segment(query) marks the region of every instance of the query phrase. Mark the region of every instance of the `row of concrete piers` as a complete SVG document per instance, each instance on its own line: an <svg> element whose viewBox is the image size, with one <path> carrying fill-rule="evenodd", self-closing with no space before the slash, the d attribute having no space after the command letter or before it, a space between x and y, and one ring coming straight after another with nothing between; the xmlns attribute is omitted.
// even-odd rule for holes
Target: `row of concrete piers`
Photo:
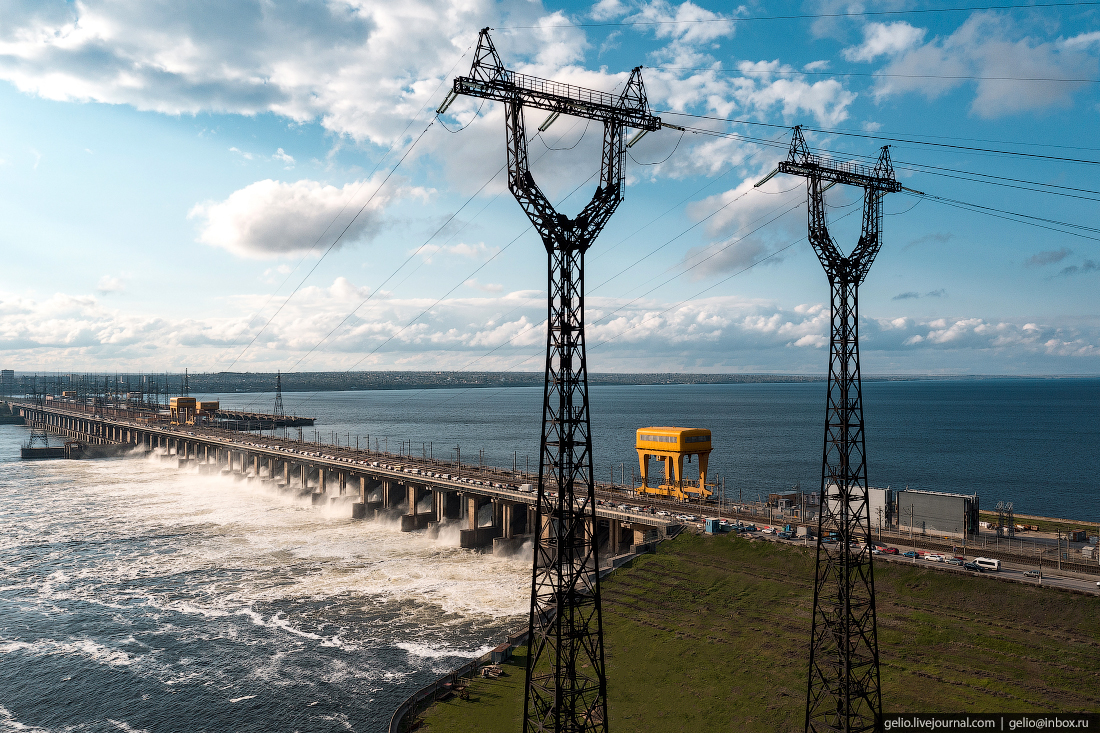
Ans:
<svg viewBox="0 0 1100 733"><path fill-rule="evenodd" d="M44 423L48 431L82 443L160 454L164 459L176 461L179 466L196 466L201 473L219 473L243 480L260 481L280 490L310 494L314 505L349 504L353 519L398 518L402 531L437 531L446 526L458 528L460 547L508 552L517 549L536 532L535 495L524 487L436 473L425 476L423 471L387 456L375 461L363 460L357 451L354 457L322 454L318 447L272 440L270 444L258 444L205 431L99 417L52 407L17 405L21 417ZM597 507L597 518L574 531L594 535L603 558L638 549L663 536L672 523L652 516L636 516L610 507ZM542 533L554 532L554 523L543 516Z"/></svg>

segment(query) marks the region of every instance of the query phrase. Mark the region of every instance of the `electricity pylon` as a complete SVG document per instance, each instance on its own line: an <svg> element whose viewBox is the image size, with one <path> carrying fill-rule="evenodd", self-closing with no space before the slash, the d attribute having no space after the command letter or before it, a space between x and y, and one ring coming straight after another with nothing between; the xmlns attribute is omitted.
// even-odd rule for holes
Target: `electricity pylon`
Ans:
<svg viewBox="0 0 1100 733"><path fill-rule="evenodd" d="M780 163L777 171L807 178L808 238L829 278L831 297L830 361L823 458L805 725L805 731L872 731L882 710L869 507L867 499L866 457L858 340L858 289L881 247L882 196L903 189L895 179L888 148L884 146L874 167L827 159L809 152L800 128L795 127L788 159ZM828 232L823 191L835 184L855 186L864 189L862 232L854 249L844 256Z"/></svg>
<svg viewBox="0 0 1100 733"><path fill-rule="evenodd" d="M596 536L597 532L584 325L584 256L623 198L624 130L631 127L646 132L661 129L661 119L650 114L639 66L633 70L620 96L512 72L504 67L486 29L482 29L469 76L455 78L452 91L438 110L443 113L457 94L505 102L509 188L541 236L548 256L548 328L541 444L524 713L524 732L565 731L572 733L607 730L606 683ZM528 161L523 107L534 107L551 113L540 129L544 130L561 114L602 122L604 129L600 184L591 200L574 219L558 213L534 181Z"/></svg>
<svg viewBox="0 0 1100 733"><path fill-rule="evenodd" d="M276 420L281 419L285 416L284 410L281 377L281 371L277 371L277 381L275 398L273 410L273 414Z"/></svg>

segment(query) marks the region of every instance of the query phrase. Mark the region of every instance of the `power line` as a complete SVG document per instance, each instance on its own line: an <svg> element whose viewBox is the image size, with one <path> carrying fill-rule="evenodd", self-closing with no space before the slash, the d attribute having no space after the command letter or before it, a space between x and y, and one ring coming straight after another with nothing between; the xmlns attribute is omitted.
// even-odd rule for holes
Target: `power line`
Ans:
<svg viewBox="0 0 1100 733"><path fill-rule="evenodd" d="M1018 151L1002 150L929 141L891 136L880 134L803 126L802 130L831 135L838 135L890 142L929 146L968 151L1030 158L1093 165L1100 165L1100 160L1082 159L1047 155ZM657 111L657 113L738 124L790 129L790 126L732 118L725 118L667 110ZM719 131L709 131L699 128L688 128L692 131L719 136L730 134ZM1023 145L1032 143L1005 143Z"/></svg>
<svg viewBox="0 0 1100 733"><path fill-rule="evenodd" d="M895 166L895 170L904 170L960 180L1047 194L1088 201L1100 201L1100 191L1096 191L999 176L968 171L962 171L917 163L899 162ZM1070 192L1072 191L1089 194L1094 194L1094 196L1085 196Z"/></svg>
<svg viewBox="0 0 1100 733"><path fill-rule="evenodd" d="M996 5L900 10L869 11L836 13L813 13L761 16L724 17L681 20L623 21L613 21L586 23L571 23L532 25L498 26L498 30L525 30L551 28L587 28L610 27L655 26L786 20L909 15L915 15L996 10L1033 9L1068 7L1088 7L1100 5L1100 2L1068 2L1056 3Z"/></svg>
<svg viewBox="0 0 1100 733"><path fill-rule="evenodd" d="M772 76L804 76L857 77L886 78L937 79L950 80L999 81L1090 83L1100 83L1099 79L1081 78L1034 77L960 75L910 74L875 72L844 72L801 70L781 70L735 69L712 67L663 67L647 67L659 70L712 72Z"/></svg>
<svg viewBox="0 0 1100 733"><path fill-rule="evenodd" d="M378 169L394 148L405 136L410 128L464 57L469 53L473 46L471 44L458 58L447 73L441 79L439 84L425 100L421 107L411 118L400 134L396 136L387 149L379 158L371 171L364 179L336 214L284 280L271 294L257 312L248 319L248 324L264 310L274 297L281 290L339 218ZM238 356L230 366L236 363L240 356ZM240 345L237 341L233 346ZM264 328L271 323L268 321Z"/></svg>
<svg viewBox="0 0 1100 733"><path fill-rule="evenodd" d="M418 253L441 231L503 171L503 166L488 180L434 233L415 251L376 289L365 298L320 341L295 363L291 368L293 369L318 348L334 333L350 319L355 316L356 312L369 300ZM343 373L348 373L362 362L411 326L421 317L481 270L518 240L524 234L532 228L531 224L527 226L511 240L508 244L479 266L470 274L461 280L431 306L420 313L402 328L361 358ZM581 183L559 201L559 205L567 200L594 178L596 174L594 173ZM545 145L546 149L535 161L540 160L548 151L567 150L572 148L560 149ZM577 122L556 139L555 143L559 141L572 131L580 123ZM495 195L478 214L485 210L496 198ZM541 139L542 130L533 135Z"/></svg>
<svg viewBox="0 0 1100 733"><path fill-rule="evenodd" d="M925 199L961 209L983 214L997 218L1015 222L1095 241L1100 241L1100 237L1092 236L1076 231L1069 231L1056 227L1062 227L1100 234L1100 228L1077 224L1004 210L954 199L927 194L921 194Z"/></svg>
<svg viewBox="0 0 1100 733"><path fill-rule="evenodd" d="M321 263L339 242L362 213L371 202L401 164L434 123L433 119L408 147L402 156L367 200L310 270L252 339L242 352L234 359L227 369L231 369L234 364L243 356L313 273Z"/></svg>
<svg viewBox="0 0 1100 733"><path fill-rule="evenodd" d="M690 265L674 276L658 284L627 302L608 314L594 321L593 324L609 319L621 311L676 279L684 275L721 254L734 245L742 241L749 236L793 211L805 202L805 198L762 224L740 236L730 239L724 244L714 249L705 257ZM773 209L750 223L758 221L776 210L774 207ZM639 286L644 286L661 275L657 275ZM662 275L668 272L673 268L666 268Z"/></svg>

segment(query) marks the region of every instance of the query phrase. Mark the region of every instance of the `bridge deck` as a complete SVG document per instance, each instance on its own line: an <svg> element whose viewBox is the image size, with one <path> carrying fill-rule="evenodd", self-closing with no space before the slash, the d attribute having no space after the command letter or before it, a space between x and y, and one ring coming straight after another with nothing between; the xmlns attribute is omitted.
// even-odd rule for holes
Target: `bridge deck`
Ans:
<svg viewBox="0 0 1100 733"><path fill-rule="evenodd" d="M86 412L59 405L36 406L32 403L14 401L11 408L24 413L34 411L93 422L100 434L111 434L106 428L121 429L204 444L279 460L300 463L334 472L344 472L440 491L452 491L503 500L516 504L534 505L538 499L535 490L520 490L530 477L495 467L459 466L445 461L298 441L199 426L175 426L161 422L151 422L123 417L95 417ZM629 497L607 485L597 485L597 517L633 524L665 529L680 524L678 519L649 512L637 512L616 508ZM126 442L107 438L102 442L117 443Z"/></svg>

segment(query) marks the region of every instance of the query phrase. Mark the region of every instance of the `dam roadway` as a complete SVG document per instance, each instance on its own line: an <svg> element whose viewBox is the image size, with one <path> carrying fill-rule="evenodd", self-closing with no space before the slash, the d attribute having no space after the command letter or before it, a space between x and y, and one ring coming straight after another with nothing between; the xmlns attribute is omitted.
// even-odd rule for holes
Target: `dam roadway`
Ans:
<svg viewBox="0 0 1100 733"><path fill-rule="evenodd" d="M281 489L312 493L313 504L346 503L353 518L360 519L400 513L402 531L432 529L445 522L459 526L461 547L512 551L535 532L536 489L524 474L493 467L468 466L440 460L306 442L196 425L171 425L167 420L124 414L124 410L93 411L89 406L53 400L36 403L16 399L7 403L29 425L43 426L48 433L91 446L128 448L175 458L180 466L196 466L200 472L215 472L267 482ZM592 528L607 556L637 550L675 532L681 524L674 517L617 508L626 496L614 487L597 484L597 526ZM486 505L493 506L489 516L479 521ZM432 504L426 511L420 507L429 496ZM550 526L544 517L544 532Z"/></svg>

